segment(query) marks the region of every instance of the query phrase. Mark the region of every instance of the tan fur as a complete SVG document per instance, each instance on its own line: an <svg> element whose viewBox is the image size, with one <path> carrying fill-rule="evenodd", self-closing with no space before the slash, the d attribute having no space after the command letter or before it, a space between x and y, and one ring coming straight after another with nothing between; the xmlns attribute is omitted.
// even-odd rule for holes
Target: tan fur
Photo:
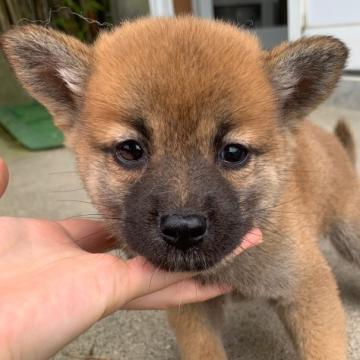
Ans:
<svg viewBox="0 0 360 360"><path fill-rule="evenodd" d="M182 354L182 358L187 359L210 360L220 360L227 359L225 351L221 341L221 334L220 334L222 318L222 299L214 299L205 304L186 305L168 310L168 316L169 322L175 331L177 336L178 345Z"/></svg>
<svg viewBox="0 0 360 360"><path fill-rule="evenodd" d="M348 130L341 124L336 129L337 138L302 118L330 94L341 74L348 52L342 43L330 37L316 37L283 44L269 52L262 51L256 38L251 34L224 23L184 17L176 19L141 19L102 34L92 47L36 27L13 30L2 38L4 50L17 74L28 90L51 110L57 124L67 130L68 143L75 151L82 179L95 204L120 237L121 231L109 208L112 201L123 204L131 186L142 181L148 169L125 171L99 149L118 141L138 136L130 123L141 117L150 129L152 140L151 167L167 176L167 188L176 206L183 207L194 194L190 192L193 180L188 168L196 153L213 166L214 154L212 140L220 123L225 120L233 126L223 141L229 143L240 143L260 149L261 154L239 171L218 170L236 192L256 188L257 199L255 223L263 232L264 243L243 253L229 263L222 262L199 275L198 280L203 283L228 283L241 297L266 299L274 305L290 334L302 360L346 360L345 319L334 278L319 249L317 241L322 235L329 235L335 246L346 259L360 266L360 193L359 180L352 163L353 149ZM221 321L222 300L170 310L169 319L176 333L183 359L226 359L218 325ZM42 38L52 35L51 41L59 43L60 52L76 58L80 77L73 80L79 84L82 93L73 95L71 86L64 85L69 91L67 98L76 100L61 106L62 99L47 95L46 88L30 71L29 61L39 76L45 68L31 56L32 48L44 45ZM54 61L52 65L61 77L48 77L50 87L72 68L72 61ZM152 193L157 184L147 192Z"/></svg>

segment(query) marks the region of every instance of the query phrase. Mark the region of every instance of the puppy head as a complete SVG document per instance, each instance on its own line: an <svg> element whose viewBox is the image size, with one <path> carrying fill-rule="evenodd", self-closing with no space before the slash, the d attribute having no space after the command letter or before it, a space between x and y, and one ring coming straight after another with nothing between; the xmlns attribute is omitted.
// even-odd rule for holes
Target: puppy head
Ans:
<svg viewBox="0 0 360 360"><path fill-rule="evenodd" d="M4 50L17 75L29 92L47 107L54 117L56 124L64 130L70 146L74 149L82 178L95 204L118 236L126 241L130 248L166 270L204 270L216 264L237 247L246 233L261 224L280 196L287 162L291 155L291 137L299 120L330 94L340 76L347 54L345 46L339 41L329 37L316 37L283 44L269 52L262 51L255 37L230 25L191 18L171 19L141 19L101 35L94 45L89 46L49 29L33 26L17 28L5 34L2 40Z"/></svg>

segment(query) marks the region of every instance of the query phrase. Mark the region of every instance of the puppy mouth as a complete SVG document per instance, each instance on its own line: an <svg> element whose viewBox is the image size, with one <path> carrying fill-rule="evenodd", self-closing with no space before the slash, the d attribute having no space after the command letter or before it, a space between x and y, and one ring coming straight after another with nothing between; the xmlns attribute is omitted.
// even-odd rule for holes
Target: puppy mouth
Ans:
<svg viewBox="0 0 360 360"><path fill-rule="evenodd" d="M209 256L205 251L198 247L193 247L186 249L178 249L171 246L166 246L163 256L146 256L147 259L156 266L164 270L172 272L200 271L205 271L211 268L218 263L221 259L216 256Z"/></svg>
<svg viewBox="0 0 360 360"><path fill-rule="evenodd" d="M128 240L128 244L131 250L136 254L144 257L156 267L169 272L203 272L210 271L218 267L224 266L232 262L232 260L244 250L256 244L261 241L261 234L260 230L251 227L234 238L232 234L232 241L227 237L226 241L214 244L210 235L200 243L190 247L176 246L170 243L166 243L163 238L157 237L152 242L144 241L142 246L138 248Z"/></svg>

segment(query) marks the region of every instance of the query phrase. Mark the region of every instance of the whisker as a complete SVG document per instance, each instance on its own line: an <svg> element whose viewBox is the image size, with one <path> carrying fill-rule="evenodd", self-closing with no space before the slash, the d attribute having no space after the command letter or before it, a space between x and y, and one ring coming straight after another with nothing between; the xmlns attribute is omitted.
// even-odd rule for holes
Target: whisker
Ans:
<svg viewBox="0 0 360 360"><path fill-rule="evenodd" d="M54 201L61 202L72 202L83 203L93 205L93 202L83 200L69 199L58 199Z"/></svg>
<svg viewBox="0 0 360 360"><path fill-rule="evenodd" d="M60 171L52 172L48 173L48 175L52 175L67 174L71 174L76 173L78 172L74 170L72 171Z"/></svg>
<svg viewBox="0 0 360 360"><path fill-rule="evenodd" d="M84 190L85 192L85 188L81 187L82 188L78 188L69 190L53 190L49 192L51 193L63 193L74 192Z"/></svg>

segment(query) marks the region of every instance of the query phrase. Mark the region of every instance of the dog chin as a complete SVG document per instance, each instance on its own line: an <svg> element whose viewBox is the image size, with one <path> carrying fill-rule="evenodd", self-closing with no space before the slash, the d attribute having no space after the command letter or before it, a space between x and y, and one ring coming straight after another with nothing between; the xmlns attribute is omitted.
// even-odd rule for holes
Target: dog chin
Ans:
<svg viewBox="0 0 360 360"><path fill-rule="evenodd" d="M216 260L211 257L208 257L200 251L194 249L190 249L186 251L177 250L171 249L164 257L160 258L147 258L153 265L163 270L171 272L199 272L206 271L213 267L222 260L221 258Z"/></svg>
<svg viewBox="0 0 360 360"><path fill-rule="evenodd" d="M205 249L194 247L184 250L179 249L169 246L160 252L148 253L146 254L142 251L136 251L134 248L132 252L144 257L157 268L170 272L209 272L213 269L228 263L234 258L233 252L240 244L242 240L240 240L238 246L235 246L233 250L226 254L221 254L221 250L212 249L212 253L207 253Z"/></svg>

